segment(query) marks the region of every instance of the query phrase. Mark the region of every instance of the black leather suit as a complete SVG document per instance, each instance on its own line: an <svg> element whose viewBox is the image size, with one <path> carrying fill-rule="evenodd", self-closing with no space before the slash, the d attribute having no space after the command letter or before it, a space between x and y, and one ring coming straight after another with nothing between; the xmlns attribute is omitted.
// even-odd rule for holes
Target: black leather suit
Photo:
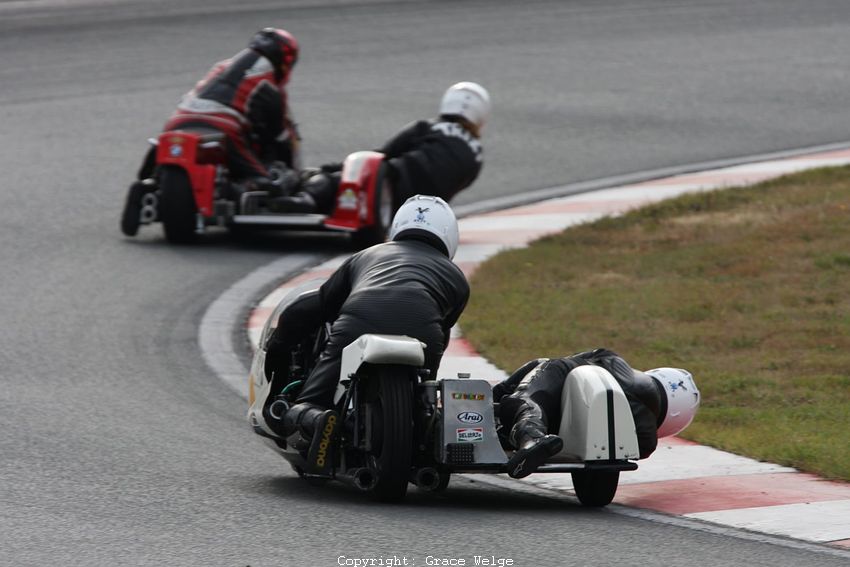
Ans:
<svg viewBox="0 0 850 567"><path fill-rule="evenodd" d="M493 387L494 399L500 402L499 415L501 423L510 430L511 443L517 444L529 437L536 437L551 433L557 434L560 426L562 388L567 375L576 367L584 365L600 366L612 374L622 388L630 405L636 428L640 458L649 457L657 447L657 428L666 413L666 396L658 382L642 372L633 370L623 358L609 350L601 348L558 359L538 359L530 361L517 370L506 380Z"/></svg>
<svg viewBox="0 0 850 567"><path fill-rule="evenodd" d="M397 198L400 204L415 194L433 195L440 197L448 202L459 192L470 185L479 175L483 162L481 142L459 123L441 118L436 120L421 120L411 123L385 144L379 151L386 155L390 166Z"/></svg>
<svg viewBox="0 0 850 567"><path fill-rule="evenodd" d="M311 298L294 303L281 314L279 325L268 343L268 351L272 357L298 343L313 329L326 322L332 322L330 338L315 368L306 381L296 403L306 402L326 408L332 407L334 393L339 377L342 349L365 333L408 335L425 343L425 363L434 378L452 329L466 305L469 295L469 285L463 273L445 254L429 243L406 239L373 246L350 257L340 266Z"/></svg>

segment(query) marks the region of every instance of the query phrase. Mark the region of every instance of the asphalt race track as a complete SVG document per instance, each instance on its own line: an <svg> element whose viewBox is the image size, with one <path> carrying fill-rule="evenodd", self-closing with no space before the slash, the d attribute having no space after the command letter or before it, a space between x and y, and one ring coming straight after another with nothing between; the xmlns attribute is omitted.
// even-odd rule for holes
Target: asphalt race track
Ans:
<svg viewBox="0 0 850 567"><path fill-rule="evenodd" d="M0 566L81 565L332 566L354 558L404 557L421 567L429 556L464 559L472 566L474 555L511 559L514 565L628 565L645 560L657 565L720 566L839 566L848 560L815 546L801 547L582 508L575 503L458 479L442 497L413 491L402 505L374 505L344 486L311 487L295 477L283 461L254 439L244 420L245 403L204 365L197 341L199 321L211 302L248 272L293 253L292 268L345 246L336 238L267 233L237 240L216 231L194 248L166 246L158 226L128 240L117 229L124 194L145 149L145 139L156 134L181 94L215 61L241 50L255 30L268 24L286 27L301 40L303 57L293 74L290 96L304 139L307 164L338 160L351 150L374 148L408 121L431 115L444 88L461 79L478 80L491 91L496 109L485 134L485 169L479 181L455 201L459 205L558 185L687 164L848 140L850 4L841 0L632 0L408 2L262 1L68 0L0 1L0 317Z"/></svg>

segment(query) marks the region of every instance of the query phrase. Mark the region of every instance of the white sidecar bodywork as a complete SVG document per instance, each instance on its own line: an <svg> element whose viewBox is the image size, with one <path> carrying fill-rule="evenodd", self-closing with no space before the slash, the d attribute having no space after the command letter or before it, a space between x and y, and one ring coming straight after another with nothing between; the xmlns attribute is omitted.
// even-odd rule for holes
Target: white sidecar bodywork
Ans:
<svg viewBox="0 0 850 567"><path fill-rule="evenodd" d="M587 365L575 368L567 375L562 392L562 412L559 435L564 441L564 449L553 458L551 462L564 462L638 459L639 452L634 420L629 404L621 387L614 377L604 368Z"/></svg>

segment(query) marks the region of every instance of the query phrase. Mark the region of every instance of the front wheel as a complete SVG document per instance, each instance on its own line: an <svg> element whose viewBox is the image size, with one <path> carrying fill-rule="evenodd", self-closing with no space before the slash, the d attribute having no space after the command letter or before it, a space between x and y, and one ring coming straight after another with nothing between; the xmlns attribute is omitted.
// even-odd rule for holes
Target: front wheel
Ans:
<svg viewBox="0 0 850 567"><path fill-rule="evenodd" d="M613 499L618 487L619 471L579 471L571 473L574 487L577 496L582 505L589 507L602 507L608 505Z"/></svg>
<svg viewBox="0 0 850 567"><path fill-rule="evenodd" d="M397 365L383 365L375 367L375 371L365 386L365 402L368 408L366 414L370 416L370 446L368 453L369 467L374 469L377 479L370 493L373 498L380 501L396 501L402 499L406 493L412 466L413 433L412 384L415 376L413 368Z"/></svg>
<svg viewBox="0 0 850 567"><path fill-rule="evenodd" d="M195 238L195 226L197 210L191 184L186 171L181 168L171 166L162 168L159 181L161 193L159 205L159 215L162 222L166 240L171 243L178 244L191 243Z"/></svg>
<svg viewBox="0 0 850 567"><path fill-rule="evenodd" d="M387 174L388 165L383 161L379 166L376 176L374 200L372 204L374 224L352 234L352 240L356 248L363 249L385 241L389 232L396 209L393 189Z"/></svg>

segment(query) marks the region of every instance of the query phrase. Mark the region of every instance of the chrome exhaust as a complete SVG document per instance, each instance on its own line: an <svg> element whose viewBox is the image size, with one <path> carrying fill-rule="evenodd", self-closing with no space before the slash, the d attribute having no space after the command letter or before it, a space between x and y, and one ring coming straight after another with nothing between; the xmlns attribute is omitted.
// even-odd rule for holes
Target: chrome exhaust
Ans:
<svg viewBox="0 0 850 567"><path fill-rule="evenodd" d="M279 399L274 400L269 406L268 410L268 414L274 419L280 421L282 420L284 415L290 407L289 403L284 399Z"/></svg>
<svg viewBox="0 0 850 567"><path fill-rule="evenodd" d="M362 468L350 469L343 474L337 476L338 479L349 484L362 491L367 491L372 490L377 483L377 477L373 471L364 467L360 467Z"/></svg>
<svg viewBox="0 0 850 567"><path fill-rule="evenodd" d="M157 220L158 212L158 198L154 192L150 192L144 194L141 200L140 222L143 224L149 224Z"/></svg>
<svg viewBox="0 0 850 567"><path fill-rule="evenodd" d="M205 230L205 222L204 217L200 212L196 214L196 221L195 234L203 234Z"/></svg>
<svg viewBox="0 0 850 567"><path fill-rule="evenodd" d="M414 470L411 476L411 482L421 489L428 491L436 490L440 483L440 474L434 467L424 467Z"/></svg>

